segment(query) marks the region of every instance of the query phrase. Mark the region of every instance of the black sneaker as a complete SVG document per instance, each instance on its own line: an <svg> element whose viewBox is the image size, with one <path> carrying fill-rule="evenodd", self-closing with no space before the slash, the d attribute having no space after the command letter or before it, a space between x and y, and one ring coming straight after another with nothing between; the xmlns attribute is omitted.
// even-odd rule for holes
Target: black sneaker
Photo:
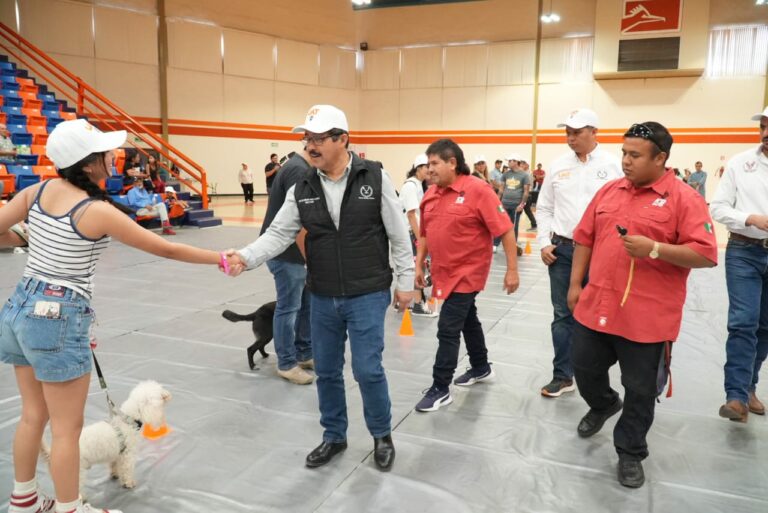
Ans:
<svg viewBox="0 0 768 513"><path fill-rule="evenodd" d="M620 484L626 487L633 488L640 488L644 483L644 473L641 461L628 459L624 459L620 458L617 467L617 477Z"/></svg>
<svg viewBox="0 0 768 513"><path fill-rule="evenodd" d="M426 304L422 302L423 303L416 303L409 308L412 315L416 316L427 317L437 317L437 312L432 312Z"/></svg>
<svg viewBox="0 0 768 513"><path fill-rule="evenodd" d="M559 378L553 378L553 380L541 389L541 395L547 397L558 397L564 393L574 391L576 388L573 379L568 380Z"/></svg>
<svg viewBox="0 0 768 513"><path fill-rule="evenodd" d="M423 398L419 401L415 407L415 410L421 412L426 412L437 411L440 407L449 405L452 401L448 387L441 387L434 385L426 390Z"/></svg>
<svg viewBox="0 0 768 513"><path fill-rule="evenodd" d="M470 386L481 381L492 380L495 376L495 374L490 364L489 364L487 369L477 370L479 369L468 368L466 372L454 380L454 384L460 386Z"/></svg>
<svg viewBox="0 0 768 513"><path fill-rule="evenodd" d="M577 428L578 435L583 438L587 438L592 436L598 432L602 427L607 419L620 411L623 406L621 399L617 398L616 402L605 412L597 412L591 409L589 411L581 420Z"/></svg>

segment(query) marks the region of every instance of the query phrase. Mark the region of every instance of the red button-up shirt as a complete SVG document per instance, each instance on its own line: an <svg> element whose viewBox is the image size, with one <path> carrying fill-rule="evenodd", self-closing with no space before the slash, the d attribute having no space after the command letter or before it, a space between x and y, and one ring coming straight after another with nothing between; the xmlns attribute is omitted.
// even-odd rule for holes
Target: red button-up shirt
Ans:
<svg viewBox="0 0 768 513"><path fill-rule="evenodd" d="M686 283L690 270L658 259L635 258L634 274L629 295L624 306L620 306L627 284L632 257L626 251L616 228L617 223L628 229L628 235L642 235L661 243L686 246L713 262L717 263L717 246L712 222L706 203L700 195L684 182L677 180L672 172L666 172L664 176L648 187L636 188L625 178L610 182L599 191L590 203L574 233L574 240L579 244L592 248L588 285L584 288L573 315L581 324L596 331L617 335L636 342L674 341L679 333L686 292Z"/></svg>
<svg viewBox="0 0 768 513"><path fill-rule="evenodd" d="M489 184L475 177L460 174L451 185L443 188L434 185L429 188L421 203L421 236L426 237L428 250L432 258L431 267L434 294L439 298L446 298L453 292L467 293L481 291L484 287L490 270L493 239L512 229L512 223L496 194Z"/></svg>

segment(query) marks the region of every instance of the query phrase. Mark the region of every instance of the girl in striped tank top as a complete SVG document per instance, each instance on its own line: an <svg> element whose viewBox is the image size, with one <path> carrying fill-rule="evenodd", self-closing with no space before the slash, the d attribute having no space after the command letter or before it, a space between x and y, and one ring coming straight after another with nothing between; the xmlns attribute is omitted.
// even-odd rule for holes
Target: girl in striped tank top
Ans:
<svg viewBox="0 0 768 513"><path fill-rule="evenodd" d="M14 442L15 482L8 513L67 512L96 512L89 504L83 504L79 496L79 441L91 371L89 329L93 315L90 305L96 261L112 238L155 255L191 263L224 265L225 254L170 242L138 225L126 215L126 208L114 203L97 184L109 176L114 159L114 150L126 141L126 131L103 133L82 119L60 123L50 135L47 144L47 154L57 167L62 180L52 180L24 189L0 211L0 246L19 245L19 238L8 229L28 217L29 231L29 259L17 288L0 312L0 360L13 365L22 401L22 412ZM55 502L38 491L35 473L43 431L49 419L53 436L50 467L56 493Z"/></svg>

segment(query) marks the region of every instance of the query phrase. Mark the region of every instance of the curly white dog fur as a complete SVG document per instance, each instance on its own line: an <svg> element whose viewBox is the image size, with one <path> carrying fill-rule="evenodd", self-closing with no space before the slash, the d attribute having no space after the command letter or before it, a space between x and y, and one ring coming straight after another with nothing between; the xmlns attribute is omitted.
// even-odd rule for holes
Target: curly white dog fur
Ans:
<svg viewBox="0 0 768 513"><path fill-rule="evenodd" d="M149 380L141 382L131 391L128 398L119 408L120 412L108 421L102 421L84 427L79 440L80 452L80 494L85 497L83 490L88 470L95 464L109 464L112 477L117 479L126 488L134 488L136 484L134 477L137 445L143 423L161 427L164 421L164 411L166 403L171 399L172 395L157 382ZM43 453L47 455L48 451L47 447L43 447Z"/></svg>

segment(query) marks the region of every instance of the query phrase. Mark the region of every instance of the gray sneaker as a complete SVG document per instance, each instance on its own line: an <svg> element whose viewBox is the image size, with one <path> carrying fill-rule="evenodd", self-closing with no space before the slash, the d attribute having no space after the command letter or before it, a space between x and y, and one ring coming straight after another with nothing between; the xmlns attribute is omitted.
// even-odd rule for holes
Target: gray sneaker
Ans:
<svg viewBox="0 0 768 513"><path fill-rule="evenodd" d="M413 306L409 307L411 314L415 316L428 317L432 318L438 315L436 312L431 311L427 305L423 303L415 303Z"/></svg>
<svg viewBox="0 0 768 513"><path fill-rule="evenodd" d="M574 379L567 380L558 378L554 378L551 382L544 386L541 390L541 395L547 397L558 397L566 392L572 392L577 388L573 380Z"/></svg>

